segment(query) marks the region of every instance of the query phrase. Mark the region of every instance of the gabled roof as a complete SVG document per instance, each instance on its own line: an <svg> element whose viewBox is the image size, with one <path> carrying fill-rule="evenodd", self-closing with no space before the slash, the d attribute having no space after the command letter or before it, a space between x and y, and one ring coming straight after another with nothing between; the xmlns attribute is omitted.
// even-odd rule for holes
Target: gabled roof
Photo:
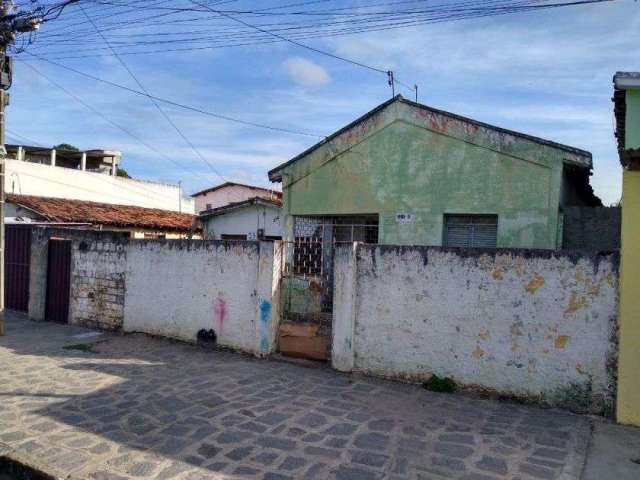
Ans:
<svg viewBox="0 0 640 480"><path fill-rule="evenodd" d="M233 186L237 186L246 188L254 190L259 190L263 191L269 195L269 197L281 198L282 194L281 192L269 189L263 187L228 181L213 187L208 188L204 190L197 192L191 195L191 197L195 197L209 193L214 191Z"/></svg>
<svg viewBox="0 0 640 480"><path fill-rule="evenodd" d="M243 201L231 203L212 209L201 212L200 217L205 217L222 215L231 212L229 211L245 208L254 205L264 205L279 208L283 205L281 199L273 200L255 196Z"/></svg>
<svg viewBox="0 0 640 480"><path fill-rule="evenodd" d="M591 161L591 153L587 151L574 147L511 130L478 121L473 119L435 108L405 99L402 95L398 95L383 103L346 126L327 137L295 157L271 170L268 174L271 181L281 181L281 177L280 172L285 168L316 150L346 132L383 110L395 102L399 102L414 108L450 118L456 120L510 135L543 145L568 152L575 155L586 157Z"/></svg>
<svg viewBox="0 0 640 480"><path fill-rule="evenodd" d="M195 215L157 209L75 200L26 195L6 194L6 201L32 211L52 222L79 223L127 228L137 228L170 231L187 232L191 231L196 219Z"/></svg>

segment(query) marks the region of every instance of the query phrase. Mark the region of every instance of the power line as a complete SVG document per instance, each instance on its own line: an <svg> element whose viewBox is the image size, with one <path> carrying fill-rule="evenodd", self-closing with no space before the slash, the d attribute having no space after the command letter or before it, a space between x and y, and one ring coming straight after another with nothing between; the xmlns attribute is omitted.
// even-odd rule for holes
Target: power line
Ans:
<svg viewBox="0 0 640 480"><path fill-rule="evenodd" d="M138 136L124 127L113 121L106 116L101 112L89 104L60 84L56 82L48 76L32 65L26 62L22 63L30 68L39 75L46 79L47 81L61 90L76 101L111 125L120 130L153 152L182 169L199 179L200 175L189 170L185 166L146 142Z"/></svg>
<svg viewBox="0 0 640 480"><path fill-rule="evenodd" d="M217 175L221 178L223 182L226 181L225 177L207 160L195 146L185 135L181 130L165 111L160 106L157 101L150 96L148 91L121 57L120 57L104 35L82 6L80 4L80 8L84 14L116 57L121 65L128 73L138 86L147 96L149 100L171 126L190 147L199 158Z"/></svg>
<svg viewBox="0 0 640 480"><path fill-rule="evenodd" d="M256 122L248 121L212 112L153 95L104 79L68 66L45 58L41 56L27 51L26 53L39 60L88 78L129 92L140 96L149 97L159 102L167 104L179 108L195 112L215 118L243 125L285 133L310 137L319 138L324 138L324 136L307 132L262 124ZM29 62L21 60L26 64Z"/></svg>
<svg viewBox="0 0 640 480"><path fill-rule="evenodd" d="M392 70L386 70L344 57L316 48L281 35L246 22L241 19L223 12L215 10L203 4L196 0L190 0L190 2L201 7L205 8L210 11L217 13L238 23L287 42L297 46L329 57L338 60L349 63L356 66L387 75L390 80L391 85L393 90L393 85L395 81ZM413 90L413 87L402 84L404 86Z"/></svg>
<svg viewBox="0 0 640 480"><path fill-rule="evenodd" d="M320 54L345 62L386 75L388 71L353 60L322 50L307 45L283 36L255 25L251 24L233 16L218 10L215 10L195 0L190 0L190 2L214 13L216 13L245 26L256 30L292 44Z"/></svg>

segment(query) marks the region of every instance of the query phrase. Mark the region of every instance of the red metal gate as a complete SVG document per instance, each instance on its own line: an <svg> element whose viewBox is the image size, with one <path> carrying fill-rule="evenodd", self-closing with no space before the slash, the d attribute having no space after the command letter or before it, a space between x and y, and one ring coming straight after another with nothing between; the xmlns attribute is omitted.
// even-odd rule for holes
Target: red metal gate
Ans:
<svg viewBox="0 0 640 480"><path fill-rule="evenodd" d="M47 281L46 304L45 316L47 320L63 323L67 323L69 314L70 286L71 254L71 241L58 239L49 239Z"/></svg>
<svg viewBox="0 0 640 480"><path fill-rule="evenodd" d="M6 250L5 267L5 305L7 309L17 310L24 312L28 312L30 269L31 237L31 228L22 226L8 225L5 231L5 246Z"/></svg>

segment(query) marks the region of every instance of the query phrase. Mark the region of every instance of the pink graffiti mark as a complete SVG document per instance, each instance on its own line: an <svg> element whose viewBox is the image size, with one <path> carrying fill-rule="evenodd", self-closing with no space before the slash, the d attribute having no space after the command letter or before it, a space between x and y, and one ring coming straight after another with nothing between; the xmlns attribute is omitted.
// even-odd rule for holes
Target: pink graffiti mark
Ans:
<svg viewBox="0 0 640 480"><path fill-rule="evenodd" d="M215 299L214 309L217 323L219 324L219 329L222 330L225 321L228 313L227 305L225 299L220 295Z"/></svg>

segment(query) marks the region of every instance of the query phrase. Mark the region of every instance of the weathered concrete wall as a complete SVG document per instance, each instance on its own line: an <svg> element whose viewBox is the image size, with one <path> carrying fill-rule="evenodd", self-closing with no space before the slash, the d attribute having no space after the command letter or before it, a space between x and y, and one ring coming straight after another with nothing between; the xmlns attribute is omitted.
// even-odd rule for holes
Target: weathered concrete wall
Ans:
<svg viewBox="0 0 640 480"><path fill-rule="evenodd" d="M69 323L95 328L142 332L195 342L199 329L212 329L216 332L218 344L265 356L275 350L280 312L279 292L282 254L280 242L227 242L188 240L134 240L118 233L34 228L32 242L29 315L33 320L44 320L47 283L48 242L52 237L72 240Z"/></svg>
<svg viewBox="0 0 640 480"><path fill-rule="evenodd" d="M124 264L126 257L124 247L127 237L127 233L90 231L69 229L34 227L32 233L30 268L30 289L28 313L30 320L45 321L49 240L53 238L72 240L70 299L69 304L69 322L91 328L102 328L110 330L117 330L122 326L124 283Z"/></svg>
<svg viewBox="0 0 640 480"><path fill-rule="evenodd" d="M130 241L128 245L127 257L124 329L171 337L194 342L200 329L213 329L217 335L218 344L258 354L268 354L274 349L277 326L277 302L273 302L274 289L277 288L279 268L274 268L274 249L279 249L280 243L266 242L170 241Z"/></svg>
<svg viewBox="0 0 640 480"><path fill-rule="evenodd" d="M620 248L621 230L621 209L617 207L565 207L563 222L563 249L618 250Z"/></svg>
<svg viewBox="0 0 640 480"><path fill-rule="evenodd" d="M75 324L91 328L98 328L106 330L120 330L123 326L125 293L126 289L125 272L127 261L127 241L114 235L88 235L84 238L75 238L72 243L70 304L69 323Z"/></svg>
<svg viewBox="0 0 640 480"><path fill-rule="evenodd" d="M615 391L615 376L617 317L617 254L574 254L537 251L499 250L491 253L426 247L359 246L354 259L341 249L335 256L336 288L335 324L333 344L333 365L343 370L353 369L380 375L420 380L434 374L451 377L459 384L478 387L582 411L605 412L612 408Z"/></svg>

